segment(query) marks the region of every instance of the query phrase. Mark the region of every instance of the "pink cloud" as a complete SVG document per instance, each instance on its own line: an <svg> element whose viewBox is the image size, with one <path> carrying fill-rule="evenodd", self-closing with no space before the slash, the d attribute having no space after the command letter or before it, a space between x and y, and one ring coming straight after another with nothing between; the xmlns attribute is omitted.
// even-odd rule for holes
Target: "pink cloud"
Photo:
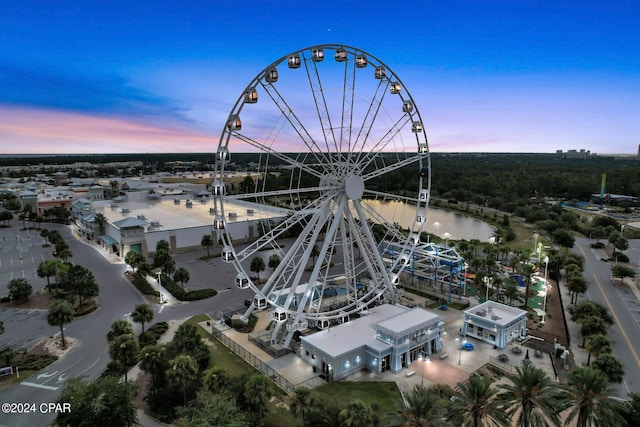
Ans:
<svg viewBox="0 0 640 427"><path fill-rule="evenodd" d="M0 107L0 144L2 153L9 154L49 153L53 154L72 153L110 153L173 152L215 152L219 137L170 124L158 124L135 121L126 118L108 117L43 109L8 107Z"/></svg>

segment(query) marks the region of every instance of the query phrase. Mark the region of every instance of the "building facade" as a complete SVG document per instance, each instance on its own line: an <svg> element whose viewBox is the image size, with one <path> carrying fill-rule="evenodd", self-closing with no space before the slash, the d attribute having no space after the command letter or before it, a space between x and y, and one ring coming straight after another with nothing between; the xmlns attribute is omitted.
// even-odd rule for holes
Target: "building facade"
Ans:
<svg viewBox="0 0 640 427"><path fill-rule="evenodd" d="M367 314L353 320L301 338L300 357L324 375L330 381L338 380L363 369L378 373L389 370L395 373L408 366L419 357L427 357L442 350L442 335L444 331L444 322L442 317L422 308L409 308L399 305L382 304L369 309Z"/></svg>
<svg viewBox="0 0 640 427"><path fill-rule="evenodd" d="M527 312L523 310L496 302L492 301L488 301L484 303L469 309L464 312L464 321L460 332L462 336L475 338L493 345L497 348L502 349L510 342L516 339L524 339L526 336L526 319Z"/></svg>

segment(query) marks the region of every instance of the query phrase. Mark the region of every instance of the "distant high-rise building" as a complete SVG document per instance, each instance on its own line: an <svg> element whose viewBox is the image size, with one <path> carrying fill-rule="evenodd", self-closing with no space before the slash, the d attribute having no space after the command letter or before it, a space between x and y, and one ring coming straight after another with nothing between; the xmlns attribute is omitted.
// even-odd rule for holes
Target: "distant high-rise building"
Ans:
<svg viewBox="0 0 640 427"><path fill-rule="evenodd" d="M561 150L556 150L556 155L558 158L575 159L585 159L590 157L592 153L588 150L583 149L577 150L574 149L564 152Z"/></svg>

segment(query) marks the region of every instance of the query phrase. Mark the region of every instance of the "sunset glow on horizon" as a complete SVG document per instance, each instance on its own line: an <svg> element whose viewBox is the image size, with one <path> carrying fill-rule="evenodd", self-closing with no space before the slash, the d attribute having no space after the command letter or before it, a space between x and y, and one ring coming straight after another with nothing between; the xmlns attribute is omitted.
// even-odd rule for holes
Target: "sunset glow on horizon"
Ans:
<svg viewBox="0 0 640 427"><path fill-rule="evenodd" d="M400 2L390 9L388 3L374 2L362 6L334 0L321 5L287 1L272 5L254 2L147 2L65 2L63 6L39 0L0 4L0 23L3 35L0 45L0 154L50 154L215 152L229 112L249 82L270 63L298 49L325 43L343 43L366 50L390 66L410 91L422 116L431 152L526 152L549 153L559 150L584 149L600 154L634 154L638 151L640 124L640 33L637 29L640 3L630 1L532 4L500 1L480 2L469 0L444 5L439 2Z"/></svg>

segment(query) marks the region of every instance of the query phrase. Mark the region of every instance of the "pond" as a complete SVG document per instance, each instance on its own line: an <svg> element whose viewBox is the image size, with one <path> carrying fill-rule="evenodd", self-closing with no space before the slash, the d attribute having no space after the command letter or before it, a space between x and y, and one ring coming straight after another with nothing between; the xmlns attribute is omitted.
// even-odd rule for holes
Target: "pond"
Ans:
<svg viewBox="0 0 640 427"><path fill-rule="evenodd" d="M452 212L433 208L430 207L427 212L427 218L423 230L430 234L434 234L444 239L446 232L450 240L468 240L477 239L483 242L487 242L492 236L494 232L494 227L487 223L479 220L456 212ZM401 201L392 201L366 200L365 203L391 223L398 223L404 228L410 227L416 214L416 207Z"/></svg>

